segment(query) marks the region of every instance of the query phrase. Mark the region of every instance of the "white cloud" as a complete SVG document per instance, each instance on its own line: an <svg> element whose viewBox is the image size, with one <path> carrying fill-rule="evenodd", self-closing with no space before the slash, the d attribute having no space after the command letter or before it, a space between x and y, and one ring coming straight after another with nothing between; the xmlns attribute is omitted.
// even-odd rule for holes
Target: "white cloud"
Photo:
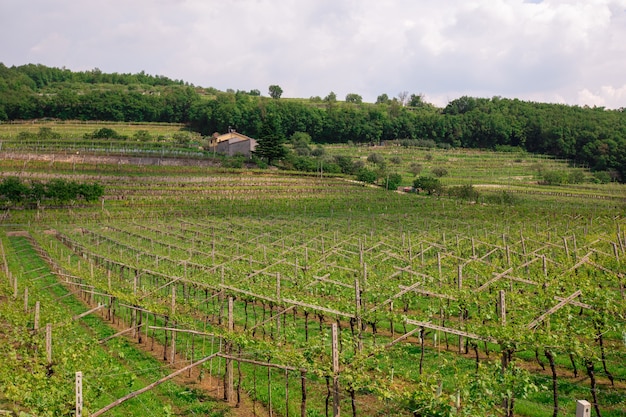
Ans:
<svg viewBox="0 0 626 417"><path fill-rule="evenodd" d="M80 70L98 67L104 71L129 72L146 71L221 89L258 89L266 95L269 84L281 84L287 96L323 96L333 89L341 99L349 92L359 93L370 102L383 92L392 96L401 91L423 93L440 105L461 95L504 96L543 101L623 107L626 59L626 0L590 0L573 2L568 0L444 0L438 1L392 0L384 2L372 0L212 0L107 0L97 3L74 0L5 0L0 7L0 61L8 65L19 65L31 62Z"/></svg>

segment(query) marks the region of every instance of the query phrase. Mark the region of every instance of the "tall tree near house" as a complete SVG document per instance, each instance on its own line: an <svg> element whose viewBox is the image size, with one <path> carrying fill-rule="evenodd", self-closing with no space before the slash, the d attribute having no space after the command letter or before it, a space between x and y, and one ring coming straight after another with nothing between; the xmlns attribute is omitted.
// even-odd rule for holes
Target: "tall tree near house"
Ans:
<svg viewBox="0 0 626 417"><path fill-rule="evenodd" d="M266 159L268 164L270 165L276 160L285 157L287 153L287 151L283 144L284 142L284 138L281 132L278 118L274 116L268 116L261 126L257 147L254 153L260 157Z"/></svg>

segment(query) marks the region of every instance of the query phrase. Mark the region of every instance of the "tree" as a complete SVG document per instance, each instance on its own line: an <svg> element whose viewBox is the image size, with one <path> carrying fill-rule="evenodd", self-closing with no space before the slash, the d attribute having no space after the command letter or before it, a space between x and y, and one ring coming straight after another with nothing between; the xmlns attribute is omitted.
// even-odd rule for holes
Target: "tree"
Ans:
<svg viewBox="0 0 626 417"><path fill-rule="evenodd" d="M414 180L413 185L415 189L425 191L429 195L435 194L436 195L440 194L443 188L440 181L437 178L420 176Z"/></svg>
<svg viewBox="0 0 626 417"><path fill-rule="evenodd" d="M406 106L406 105L408 101L408 92L406 91L402 91L398 93L398 99L402 106Z"/></svg>
<svg viewBox="0 0 626 417"><path fill-rule="evenodd" d="M287 151L283 144L284 140L280 132L278 121L276 117L269 116L263 123L261 128L257 146L254 152L258 156L267 160L268 165L271 165L273 161L286 157Z"/></svg>
<svg viewBox="0 0 626 417"><path fill-rule="evenodd" d="M378 177L375 171L367 169L368 168L361 168L357 173L357 180L366 183L372 184L376 181Z"/></svg>
<svg viewBox="0 0 626 417"><path fill-rule="evenodd" d="M385 189L390 190L396 190L399 185L400 185L402 181L402 177L399 173L388 174L385 180Z"/></svg>
<svg viewBox="0 0 626 417"><path fill-rule="evenodd" d="M324 99L325 102L329 103L333 103L337 101L337 99L336 92L335 94L332 90Z"/></svg>
<svg viewBox="0 0 626 417"><path fill-rule="evenodd" d="M388 104L390 100L387 94L385 92L377 97L376 104Z"/></svg>
<svg viewBox="0 0 626 417"><path fill-rule="evenodd" d="M283 92L282 88L278 85L270 85L269 88L269 94L271 98L275 99L279 99L281 96Z"/></svg>
<svg viewBox="0 0 626 417"><path fill-rule="evenodd" d="M348 95L347 93L345 100L348 103L362 104L362 97L359 95L355 93L349 93Z"/></svg>
<svg viewBox="0 0 626 417"><path fill-rule="evenodd" d="M423 99L423 94L419 93L421 94L411 94L408 103L409 106L414 107L420 107L424 105L425 103Z"/></svg>

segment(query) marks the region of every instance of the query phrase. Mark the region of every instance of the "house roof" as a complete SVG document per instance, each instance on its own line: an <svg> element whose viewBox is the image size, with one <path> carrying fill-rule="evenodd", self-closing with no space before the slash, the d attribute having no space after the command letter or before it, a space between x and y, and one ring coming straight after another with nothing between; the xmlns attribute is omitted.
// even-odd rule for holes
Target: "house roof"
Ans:
<svg viewBox="0 0 626 417"><path fill-rule="evenodd" d="M253 139L240 133L233 131L220 135L216 137L216 141L217 143L228 140L232 143L241 141L246 140L255 140Z"/></svg>

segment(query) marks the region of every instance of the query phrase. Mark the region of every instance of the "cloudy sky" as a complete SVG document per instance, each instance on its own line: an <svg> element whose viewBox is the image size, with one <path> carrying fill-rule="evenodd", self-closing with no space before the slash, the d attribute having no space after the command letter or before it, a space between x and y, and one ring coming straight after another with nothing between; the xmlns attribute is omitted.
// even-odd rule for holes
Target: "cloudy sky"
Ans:
<svg viewBox="0 0 626 417"><path fill-rule="evenodd" d="M79 71L98 68L105 72L134 73L140 71L186 81L198 86L240 90L258 89L267 96L269 84L278 84L284 89L284 97L326 96L332 90L342 100L348 92L360 94L365 101L374 101L382 92L392 97L403 91L424 95L426 100L440 106L463 95L482 97L500 96L527 100L618 108L626 106L626 0L98 0L2 0L0 4L0 61L8 66L36 63Z"/></svg>

